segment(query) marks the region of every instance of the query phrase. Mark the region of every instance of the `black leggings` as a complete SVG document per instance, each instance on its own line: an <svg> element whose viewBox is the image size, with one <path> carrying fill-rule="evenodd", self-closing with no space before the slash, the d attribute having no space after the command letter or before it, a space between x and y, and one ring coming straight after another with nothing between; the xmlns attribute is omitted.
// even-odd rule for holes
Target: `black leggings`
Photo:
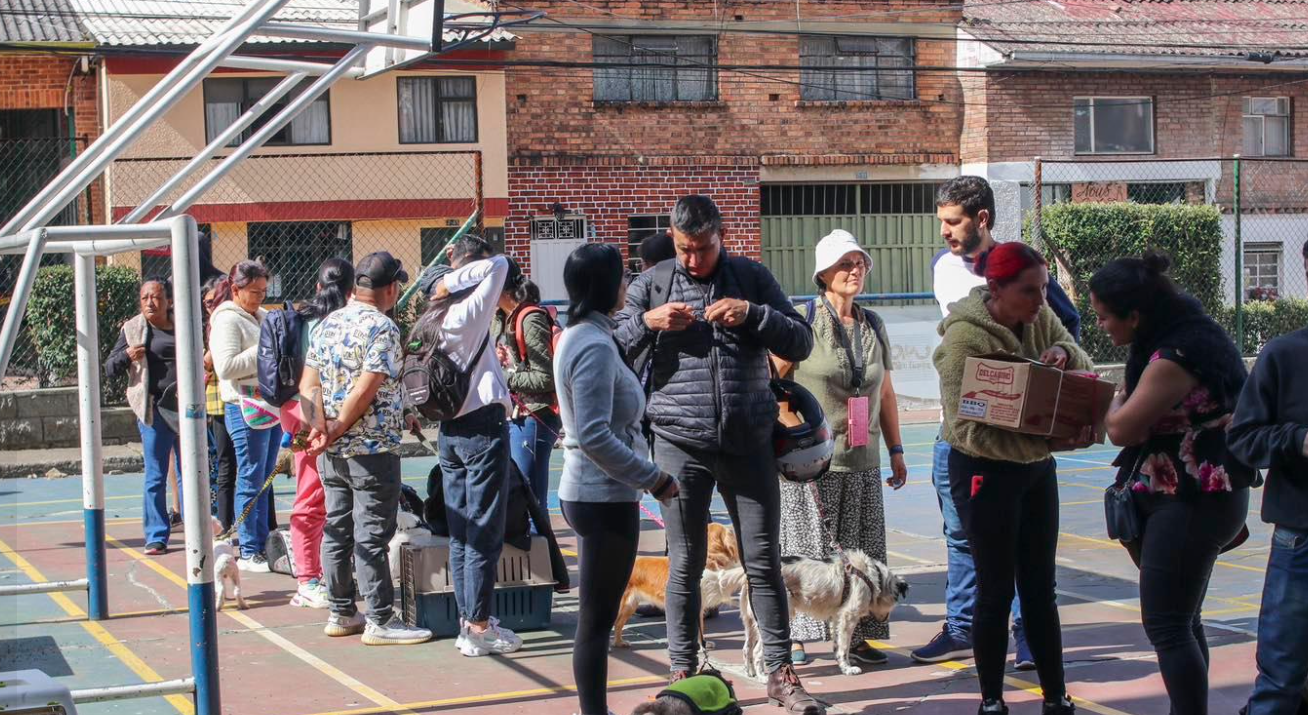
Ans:
<svg viewBox="0 0 1308 715"><path fill-rule="evenodd" d="M216 458L213 476L213 487L216 503L216 515L222 524L224 530L229 529L236 516L234 509L235 486L237 467L234 446L227 431L225 420L222 416L210 416L209 425L213 435Z"/></svg>
<svg viewBox="0 0 1308 715"><path fill-rule="evenodd" d="M637 553L640 525L638 504L633 502L578 502L562 501L563 516L579 537L579 611L573 655L573 668L582 715L604 715L608 713L606 692L609 639Z"/></svg>
<svg viewBox="0 0 1308 715"><path fill-rule="evenodd" d="M1060 700L1066 693L1062 654L1061 627L1055 600L1055 556L1060 522L1055 460L1026 464L972 458L955 448L949 456L950 491L967 535L976 569L977 592L972 631L973 647L983 699L1002 700L1008 644L1008 621L1016 583L1027 642L1033 654L1046 703Z"/></svg>
<svg viewBox="0 0 1308 715"><path fill-rule="evenodd" d="M1144 518L1142 540L1127 547L1140 570L1140 593L1143 625L1155 651L1174 715L1205 715L1208 710L1208 649L1201 619L1201 612L1211 572L1222 547L1234 539L1244 524L1248 509L1249 489L1241 489L1231 493L1208 494L1186 499L1166 496L1146 496L1138 501Z"/></svg>

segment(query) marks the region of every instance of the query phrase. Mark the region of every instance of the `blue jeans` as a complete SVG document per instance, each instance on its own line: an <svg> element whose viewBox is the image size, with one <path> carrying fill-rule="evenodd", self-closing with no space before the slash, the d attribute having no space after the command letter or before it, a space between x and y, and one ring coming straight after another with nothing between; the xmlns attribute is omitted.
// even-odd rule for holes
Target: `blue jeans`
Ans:
<svg viewBox="0 0 1308 715"><path fill-rule="evenodd" d="M275 466L281 442L282 430L277 426L262 430L252 429L246 424L238 406L227 403L225 423L236 455L237 472L234 511L237 519L256 496ZM240 544L241 558L248 558L264 552L272 517L271 487L265 497L257 500L237 532Z"/></svg>
<svg viewBox="0 0 1308 715"><path fill-rule="evenodd" d="M1248 706L1248 715L1295 715L1308 691L1308 640L1303 637L1308 631L1308 530L1296 530L1278 525L1273 534L1259 618L1256 660L1259 671Z"/></svg>
<svg viewBox="0 0 1308 715"><path fill-rule="evenodd" d="M531 416L521 416L511 421L508 426L511 458L528 483L541 506L548 510L549 504L550 459L556 439L561 429L561 418L550 409L544 409ZM547 424L542 426L541 419Z"/></svg>
<svg viewBox="0 0 1308 715"><path fill-rule="evenodd" d="M439 458L442 471L445 506L449 532L450 566L460 616L467 622L482 623L490 617L498 562L503 546L506 518L509 453L508 427L503 406L497 404L484 407L456 419L440 423Z"/></svg>
<svg viewBox="0 0 1308 715"><path fill-rule="evenodd" d="M967 536L950 492L948 460L951 448L943 439L937 438L933 452L932 482L935 487L944 523L943 530L947 546L946 626L954 636L961 638L970 638L977 588L976 571ZM1022 622L1020 614L1020 597L1014 596L1011 609L1014 632L1021 634Z"/></svg>
<svg viewBox="0 0 1308 715"><path fill-rule="evenodd" d="M168 463L170 459L174 460L180 475L180 449L178 437L159 415L156 408L152 425L148 425L138 420L138 428L142 441L145 474L143 493L143 521L145 544L155 543L168 544L171 530L167 506Z"/></svg>

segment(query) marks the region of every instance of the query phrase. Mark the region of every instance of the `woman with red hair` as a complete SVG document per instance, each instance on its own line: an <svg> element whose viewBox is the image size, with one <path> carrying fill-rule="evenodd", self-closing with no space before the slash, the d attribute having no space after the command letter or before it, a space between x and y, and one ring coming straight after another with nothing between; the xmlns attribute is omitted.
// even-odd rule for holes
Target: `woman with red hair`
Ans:
<svg viewBox="0 0 1308 715"><path fill-rule="evenodd" d="M1000 245L989 253L985 271L986 285L975 288L966 298L949 306L949 315L938 328L944 339L934 355L944 410L943 439L952 446L949 461L950 491L967 535L976 566L977 593L972 632L973 649L982 691L981 715L1002 715L1008 712L1003 699L1003 681L1008 642L1008 620L1016 581L1026 633L1044 695L1043 715L1069 715L1075 709L1066 693L1059 617L1055 601L1055 556L1058 534L1059 507L1053 451L1081 445L1008 431L957 417L966 358L1001 352L1038 360L1066 369L1090 369L1093 364L1045 302L1049 277L1046 262L1040 254L1020 241Z"/></svg>

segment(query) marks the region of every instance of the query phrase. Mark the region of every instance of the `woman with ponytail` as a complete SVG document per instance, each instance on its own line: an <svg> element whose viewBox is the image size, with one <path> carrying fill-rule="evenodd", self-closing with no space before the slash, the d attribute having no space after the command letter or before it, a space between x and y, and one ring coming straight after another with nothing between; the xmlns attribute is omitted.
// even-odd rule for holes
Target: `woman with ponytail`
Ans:
<svg viewBox="0 0 1308 715"><path fill-rule="evenodd" d="M1090 281L1092 303L1099 325L1117 346L1129 346L1124 385L1113 402L1106 422L1111 442L1124 447L1114 464L1119 467L1117 486L1129 489L1141 522L1140 539L1123 543L1140 570L1140 595L1143 625L1154 647L1174 715L1206 715L1208 651L1200 616L1211 570L1220 552L1237 544L1244 527L1254 472L1227 453L1226 430L1248 373L1239 352L1227 333L1206 314L1197 300L1178 290L1166 274L1170 260L1154 253L1145 257L1116 259L1099 270Z"/></svg>
<svg viewBox="0 0 1308 715"><path fill-rule="evenodd" d="M1000 245L991 251L984 272L987 285L975 287L965 299L948 306L949 314L939 328L943 341L934 355L944 409L943 439L951 445L948 467L951 495L967 534L976 568L977 595L971 635L983 700L979 712L985 715L1007 714L1002 694L1008 642L1008 620L1016 583L1026 635L1044 696L1043 715L1070 715L1075 709L1066 691L1062 657L1061 628L1055 600L1055 556L1059 527L1059 507L1054 450L1074 448L1091 442L1088 433L1074 443L1012 432L981 423L959 419L958 408L966 358L999 352L1038 360L1066 369L1087 370L1093 365L1044 300L1049 280L1046 262L1039 253L1019 241Z"/></svg>
<svg viewBox="0 0 1308 715"><path fill-rule="evenodd" d="M324 609L329 607L328 594L322 579L321 549L326 515L325 495L316 458L309 455L307 450L293 451L296 482L296 496L292 509L289 526L298 584L296 593L289 602L294 606ZM301 360L307 352L311 335L324 318L346 305L353 291L355 274L353 266L342 258L332 257L320 264L315 296L296 310L301 318ZM282 424L287 433L293 435L309 429L297 398L285 404L281 414Z"/></svg>

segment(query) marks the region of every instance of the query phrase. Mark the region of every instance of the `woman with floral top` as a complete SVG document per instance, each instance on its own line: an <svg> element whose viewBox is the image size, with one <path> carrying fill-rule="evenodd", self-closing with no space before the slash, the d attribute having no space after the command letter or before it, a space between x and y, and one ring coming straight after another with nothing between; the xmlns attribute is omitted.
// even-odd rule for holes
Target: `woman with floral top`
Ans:
<svg viewBox="0 0 1308 715"><path fill-rule="evenodd" d="M1248 373L1237 349L1224 330L1206 315L1196 299L1179 291L1166 274L1170 261L1162 255L1114 260L1095 274L1090 283L1092 302L1100 326L1117 346L1129 345L1125 384L1114 400L1107 419L1108 434L1113 443L1124 447L1116 462L1119 486L1129 486L1141 520L1141 538L1124 544L1140 570L1140 590L1143 625L1155 650L1174 715L1203 715L1207 713L1208 651L1200 616L1210 574L1219 553L1236 543L1244 527L1254 472L1228 455L1225 432Z"/></svg>

